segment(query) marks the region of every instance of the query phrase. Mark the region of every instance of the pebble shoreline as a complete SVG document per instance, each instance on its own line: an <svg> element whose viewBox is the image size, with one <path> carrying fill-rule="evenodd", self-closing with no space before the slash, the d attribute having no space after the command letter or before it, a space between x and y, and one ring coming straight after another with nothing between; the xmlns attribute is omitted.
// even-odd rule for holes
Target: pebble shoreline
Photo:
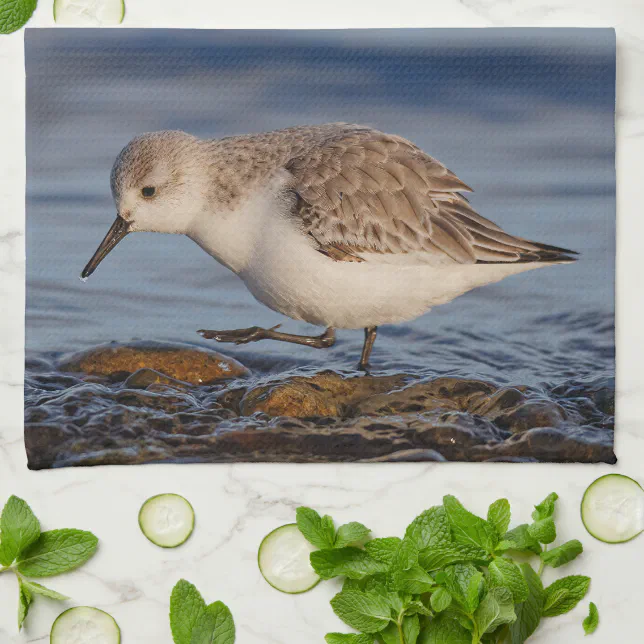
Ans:
<svg viewBox="0 0 644 644"><path fill-rule="evenodd" d="M143 342L104 345L58 361L56 365L44 360L28 361L26 374L25 437L30 469L64 466L164 462L271 462L498 461L613 462L614 384L606 381L566 381L548 389L520 386L500 386L479 380L449 377L428 379L409 374L355 376L332 371L258 379L237 361L214 351L188 345Z"/></svg>

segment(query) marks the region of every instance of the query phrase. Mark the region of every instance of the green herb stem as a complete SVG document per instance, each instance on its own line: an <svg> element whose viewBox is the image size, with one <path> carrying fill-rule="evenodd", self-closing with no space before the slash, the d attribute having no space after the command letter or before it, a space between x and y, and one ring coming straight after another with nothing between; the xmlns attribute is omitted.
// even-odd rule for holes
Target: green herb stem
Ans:
<svg viewBox="0 0 644 644"><path fill-rule="evenodd" d="M405 644L405 640L404 635L402 628L402 621L400 618L397 623L398 631L400 642L400 644Z"/></svg>
<svg viewBox="0 0 644 644"><path fill-rule="evenodd" d="M478 625L473 615L465 613L472 623L473 627L472 636L472 644L479 644L481 635L479 633Z"/></svg>
<svg viewBox="0 0 644 644"><path fill-rule="evenodd" d="M542 558L541 560L538 572L538 576L541 577L546 565ZM547 552L548 547L549 546L545 545L543 547L543 552Z"/></svg>

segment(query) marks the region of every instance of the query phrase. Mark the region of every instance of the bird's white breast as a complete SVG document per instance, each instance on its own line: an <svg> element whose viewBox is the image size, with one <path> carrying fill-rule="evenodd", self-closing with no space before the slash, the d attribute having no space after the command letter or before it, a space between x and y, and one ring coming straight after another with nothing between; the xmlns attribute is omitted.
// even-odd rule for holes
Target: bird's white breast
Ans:
<svg viewBox="0 0 644 644"><path fill-rule="evenodd" d="M450 264L437 266L425 263L417 256L409 256L409 263L388 261L376 252L362 262L335 261L315 249L313 240L298 229L290 214L284 211L285 203L280 194L289 177L279 175L266 189L255 191L236 212L210 214L195 225L190 237L212 256L238 274L255 298L270 308L289 317L317 325L341 328L358 328L405 321L418 317L433 306L443 304L478 286L497 281L511 274L529 270L546 264Z"/></svg>

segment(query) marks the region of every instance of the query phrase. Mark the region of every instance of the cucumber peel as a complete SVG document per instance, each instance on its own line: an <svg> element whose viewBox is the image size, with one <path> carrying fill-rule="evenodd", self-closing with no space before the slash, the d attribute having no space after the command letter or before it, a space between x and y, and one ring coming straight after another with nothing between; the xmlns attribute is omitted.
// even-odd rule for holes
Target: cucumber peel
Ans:
<svg viewBox="0 0 644 644"><path fill-rule="evenodd" d="M121 640L120 628L112 616L102 610L90 607L74 607L60 614L53 624L50 635L50 644L84 644L88 642L99 642L103 644L120 644Z"/></svg>
<svg viewBox="0 0 644 644"><path fill-rule="evenodd" d="M595 538L603 542L611 544L622 543L632 540L644 531L644 491L638 482L627 476L619 474L608 474L597 479L588 487L582 499L581 506L581 518L587 531Z"/></svg>
<svg viewBox="0 0 644 644"><path fill-rule="evenodd" d="M72 26L103 26L116 25L122 23L125 15L125 7L124 0L54 0L53 14L56 23Z"/></svg>
<svg viewBox="0 0 644 644"><path fill-rule="evenodd" d="M139 513L139 525L143 533L149 541L162 548L175 548L185 543L194 530L195 515L191 504L182 496L175 494L161 494L149 498L142 506Z"/></svg>
<svg viewBox="0 0 644 644"><path fill-rule="evenodd" d="M296 524L288 524L278 528L267 535L260 545L258 555L258 563L260 571L265 580L275 589L288 594L300 594L312 589L319 583L320 578L313 569L310 562L310 553L318 549L305 539Z"/></svg>

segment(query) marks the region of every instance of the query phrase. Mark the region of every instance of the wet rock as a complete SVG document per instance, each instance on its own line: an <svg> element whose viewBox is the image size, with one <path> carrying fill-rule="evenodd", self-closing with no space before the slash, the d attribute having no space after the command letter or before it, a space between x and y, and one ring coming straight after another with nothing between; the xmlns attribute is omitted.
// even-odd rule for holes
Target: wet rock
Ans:
<svg viewBox="0 0 644 644"><path fill-rule="evenodd" d="M184 388L190 386L190 384L170 377L158 371L146 367L135 372L126 379L124 383L124 387L135 389L145 389L154 384L166 385L177 388Z"/></svg>
<svg viewBox="0 0 644 644"><path fill-rule="evenodd" d="M482 460L496 460L500 457L519 457L528 455L541 461L552 462L581 462L590 463L603 462L613 464L617 460L613 451L612 437L605 433L583 428L536 428L513 436L506 441L494 445L478 446L474 448L473 453Z"/></svg>
<svg viewBox="0 0 644 644"><path fill-rule="evenodd" d="M497 417L524 403L526 399L525 395L518 387L505 387L499 389L491 395L481 399L470 408L470 412L486 416L493 420Z"/></svg>
<svg viewBox="0 0 644 644"><path fill-rule="evenodd" d="M443 462L447 462L447 459L435 450L425 449L412 449L408 450L401 450L389 455L386 455L369 459L364 459L360 462L370 463L389 462L424 462L428 461Z"/></svg>
<svg viewBox="0 0 644 644"><path fill-rule="evenodd" d="M566 412L562 407L553 401L541 400L529 400L494 418L495 424L502 429L506 429L514 433L524 432L531 429L541 427L555 427L560 425L566 420Z"/></svg>
<svg viewBox="0 0 644 644"><path fill-rule="evenodd" d="M496 387L492 384L481 381L452 378L439 378L428 382L417 383L379 395L373 395L357 404L355 414L383 415L399 413L417 413L439 409L465 411L480 404L494 392Z"/></svg>
<svg viewBox="0 0 644 644"><path fill-rule="evenodd" d="M585 381L569 381L552 389L552 394L567 401L587 401L591 402L593 407L601 414L615 416L615 383L614 378L607 378L603 377Z"/></svg>
<svg viewBox="0 0 644 644"><path fill-rule="evenodd" d="M124 344L113 343L93 348L73 355L60 362L58 366L61 371L106 376L130 375L142 369L154 370L170 378L196 385L208 384L225 379L247 376L249 372L245 367L235 360L217 352L195 346L155 342L135 342Z"/></svg>
<svg viewBox="0 0 644 644"><path fill-rule="evenodd" d="M615 462L613 450L613 416L606 413L609 388L602 383L567 383L556 388L498 387L484 381L453 378L421 379L408 375L354 377L328 371L309 376L292 376L261 383L246 381L244 388L231 381L219 385L194 387L149 366L129 374L127 382L113 382L100 374L90 379L83 372L29 371L25 379L25 439L31 468L119 463L176 462L304 462L471 461L526 462L542 461Z"/></svg>
<svg viewBox="0 0 644 644"><path fill-rule="evenodd" d="M325 371L311 377L297 376L284 381L257 387L246 392L240 403L240 415L249 416L259 411L270 416L308 417L345 416L348 410L355 402L377 393L388 390L404 382L405 376L392 376L376 377L372 376L346 377L332 371Z"/></svg>

